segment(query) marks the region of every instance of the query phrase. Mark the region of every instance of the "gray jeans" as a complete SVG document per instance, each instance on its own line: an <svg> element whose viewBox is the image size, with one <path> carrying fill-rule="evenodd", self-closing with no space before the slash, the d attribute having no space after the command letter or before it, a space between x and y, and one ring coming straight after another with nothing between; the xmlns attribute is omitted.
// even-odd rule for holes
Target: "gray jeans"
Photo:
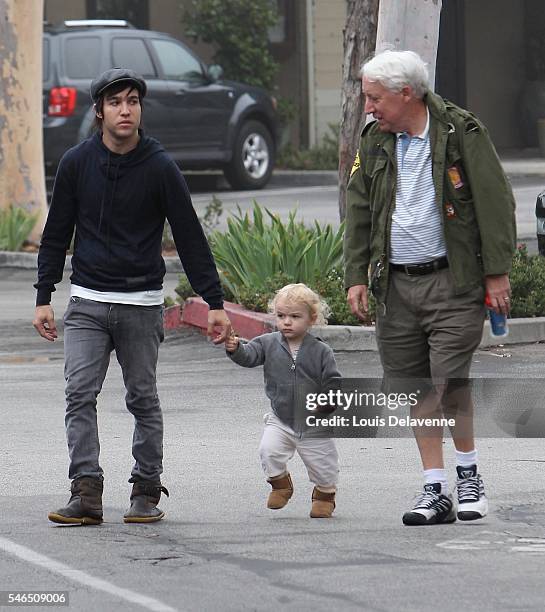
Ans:
<svg viewBox="0 0 545 612"><path fill-rule="evenodd" d="M159 480L162 472L163 440L163 421L156 385L156 371L159 344L164 340L162 306L137 306L99 302L71 296L64 318L64 335L66 398L67 404L65 422L70 461L69 478L73 479L85 476L102 478L103 471L99 464L100 447L98 435L96 404L109 364L111 351L115 349L117 359L121 367L126 391L126 407L133 414L135 422L132 451L135 462L131 475L136 480Z"/></svg>

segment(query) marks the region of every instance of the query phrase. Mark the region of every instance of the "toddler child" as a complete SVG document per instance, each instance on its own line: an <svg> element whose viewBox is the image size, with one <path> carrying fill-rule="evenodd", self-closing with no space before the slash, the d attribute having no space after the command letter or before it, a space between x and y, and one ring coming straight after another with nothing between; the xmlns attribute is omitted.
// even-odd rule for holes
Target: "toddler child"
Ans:
<svg viewBox="0 0 545 612"><path fill-rule="evenodd" d="M265 427L259 449L262 467L272 488L267 504L269 509L280 509L287 504L293 493L293 484L286 465L297 450L306 467L310 480L314 485L310 517L315 518L330 518L335 507L335 495L338 476L338 455L333 439L307 436L295 417L295 401L304 386L324 388L340 377L332 350L327 344L311 335L308 330L315 324L325 324L327 306L316 293L304 284L289 284L279 290L270 304L270 308L276 318L277 331L259 336L245 344L233 335L225 342L228 355L236 363L244 367L264 366L265 393L271 402L272 411L264 416Z"/></svg>

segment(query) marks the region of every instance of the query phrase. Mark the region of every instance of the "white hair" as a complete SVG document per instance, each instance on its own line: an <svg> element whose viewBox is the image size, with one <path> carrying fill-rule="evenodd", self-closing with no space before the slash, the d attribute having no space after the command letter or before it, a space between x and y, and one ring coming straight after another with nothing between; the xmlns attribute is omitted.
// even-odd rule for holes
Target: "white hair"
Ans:
<svg viewBox="0 0 545 612"><path fill-rule="evenodd" d="M361 76L373 82L378 82L391 91L400 92L404 86L410 86L416 97L423 98L429 87L429 76L427 65L417 53L410 51L400 51L386 50L376 55L362 66Z"/></svg>

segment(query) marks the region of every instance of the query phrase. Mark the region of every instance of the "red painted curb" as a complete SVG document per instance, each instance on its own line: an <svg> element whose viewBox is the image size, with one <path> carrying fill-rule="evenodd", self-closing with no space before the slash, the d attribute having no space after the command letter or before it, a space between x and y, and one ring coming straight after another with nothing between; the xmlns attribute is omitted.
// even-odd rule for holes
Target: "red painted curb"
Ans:
<svg viewBox="0 0 545 612"><path fill-rule="evenodd" d="M164 314L164 329L174 329L178 328L182 325L182 321L181 310L180 305L175 305L169 307L165 309Z"/></svg>
<svg viewBox="0 0 545 612"><path fill-rule="evenodd" d="M228 302L224 302L224 309L230 320L237 335L246 339L251 339L259 335L270 332L275 330L274 317L268 314L252 312L237 304ZM200 297L191 297L185 301L180 322L178 326L187 325L197 327L206 333L208 322L208 305Z"/></svg>

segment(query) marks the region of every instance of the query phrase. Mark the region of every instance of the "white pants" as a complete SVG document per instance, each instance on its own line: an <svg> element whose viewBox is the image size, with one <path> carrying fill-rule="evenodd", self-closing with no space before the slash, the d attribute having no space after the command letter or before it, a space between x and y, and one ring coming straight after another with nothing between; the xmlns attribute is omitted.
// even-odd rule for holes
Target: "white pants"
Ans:
<svg viewBox="0 0 545 612"><path fill-rule="evenodd" d="M264 417L265 426L259 449L261 464L268 479L284 474L287 470L287 463L297 451L305 465L311 482L321 489L335 489L338 479L338 454L333 440L326 438L310 438L300 437L272 413L266 413Z"/></svg>

